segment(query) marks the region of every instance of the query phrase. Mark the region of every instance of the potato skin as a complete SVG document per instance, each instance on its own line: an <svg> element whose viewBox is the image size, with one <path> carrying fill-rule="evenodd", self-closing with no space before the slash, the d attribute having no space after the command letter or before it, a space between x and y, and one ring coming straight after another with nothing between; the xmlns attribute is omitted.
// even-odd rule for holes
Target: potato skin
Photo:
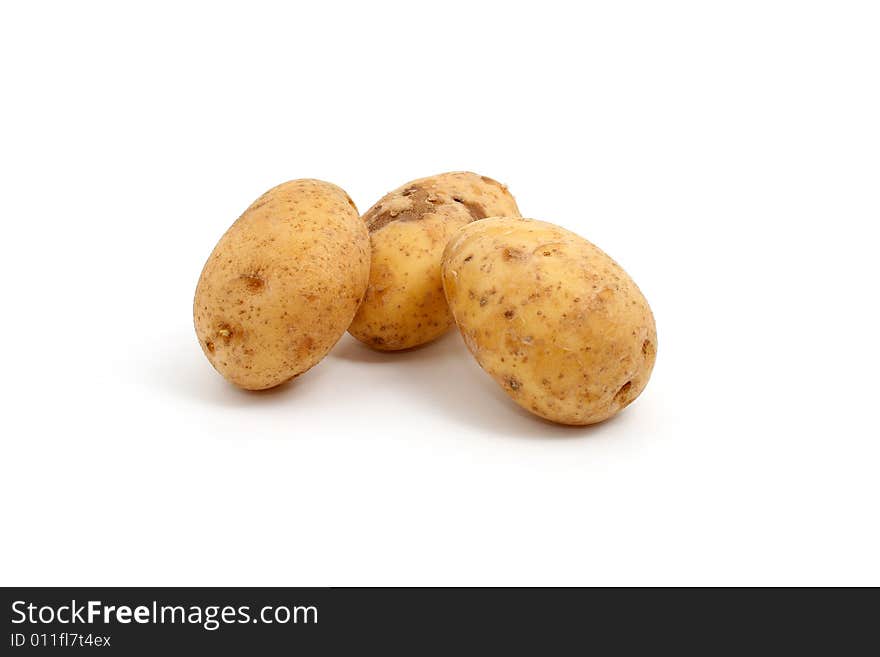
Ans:
<svg viewBox="0 0 880 657"><path fill-rule="evenodd" d="M369 273L369 236L354 204L341 188L320 180L302 179L286 182L266 192L250 206L219 240L203 269L194 296L194 325L201 347L212 365L231 383L249 390L267 389L294 378L318 363L345 332L366 290Z"/></svg>
<svg viewBox="0 0 880 657"><path fill-rule="evenodd" d="M492 218L467 225L449 242L441 262L445 296L468 347L479 363L518 405L542 417L563 424L586 425L608 419L632 402L646 386L655 361L657 340L654 319L648 303L632 279L610 257L588 241L553 224L528 219Z"/></svg>
<svg viewBox="0 0 880 657"><path fill-rule="evenodd" d="M496 215L519 216L519 211L513 198L505 186L487 177L468 172L450 172L409 182L380 199L363 217L370 232L372 260L370 279L365 298L348 331L357 339L378 350L400 350L424 344L438 337L452 326L453 320L443 293L440 272L440 260L447 241L456 230L474 220Z"/></svg>

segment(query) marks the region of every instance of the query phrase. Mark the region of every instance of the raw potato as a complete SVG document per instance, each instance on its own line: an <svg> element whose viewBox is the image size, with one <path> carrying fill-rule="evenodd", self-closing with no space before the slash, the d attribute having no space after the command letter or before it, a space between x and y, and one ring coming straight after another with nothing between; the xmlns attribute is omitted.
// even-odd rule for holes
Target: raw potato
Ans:
<svg viewBox="0 0 880 657"><path fill-rule="evenodd" d="M227 380L243 388L254 390L270 388L298 376L319 362L346 331L366 290L369 273L369 236L354 204L340 187L318 180L304 179L287 182L268 191L253 203L221 238L204 267L194 296L194 321L198 339L208 360Z"/></svg>
<svg viewBox="0 0 880 657"><path fill-rule="evenodd" d="M633 401L647 385L655 360L657 340L653 314L637 286L618 264L590 242L553 224L528 219L492 218L466 226L450 241L443 256L442 273L446 297L466 343L478 362L520 406L546 419L565 424L582 425L605 421Z"/></svg>
<svg viewBox="0 0 880 657"><path fill-rule="evenodd" d="M489 178L468 172L452 172L412 181L385 196L363 216L370 233L372 253L370 280L365 298L349 330L354 337L378 350L400 350L424 344L438 337L453 325L453 320L443 293L440 271L440 260L447 241L459 228L474 220L496 215L519 216L519 211L513 198L505 186Z"/></svg>

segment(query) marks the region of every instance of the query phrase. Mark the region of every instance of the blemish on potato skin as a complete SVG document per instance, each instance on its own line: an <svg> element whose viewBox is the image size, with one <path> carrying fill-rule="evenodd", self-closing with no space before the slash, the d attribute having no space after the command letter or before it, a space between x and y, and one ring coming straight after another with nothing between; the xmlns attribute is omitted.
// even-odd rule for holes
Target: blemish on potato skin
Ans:
<svg viewBox="0 0 880 657"><path fill-rule="evenodd" d="M388 201L378 204L369 210L363 217L368 229L372 233L380 230L389 224L398 221L417 221L423 219L426 215L435 213L435 205L438 201L436 194L421 185L413 185L398 195L407 200L408 204L395 203L393 197Z"/></svg>
<svg viewBox="0 0 880 657"><path fill-rule="evenodd" d="M343 192L345 196L346 201L351 208L357 213L359 214L358 208L354 202L348 194Z"/></svg>
<svg viewBox="0 0 880 657"><path fill-rule="evenodd" d="M314 339L310 336L306 334L299 342L296 348L297 356L301 358L309 354L314 348L316 344Z"/></svg>
<svg viewBox="0 0 880 657"><path fill-rule="evenodd" d="M245 274L240 277L243 281L247 291L253 294L257 294L263 291L266 285L266 282L264 278L258 274L254 273L255 274Z"/></svg>
<svg viewBox="0 0 880 657"><path fill-rule="evenodd" d="M526 258L526 255L519 249L511 247L505 247L502 251L502 259L505 261L518 260L522 260Z"/></svg>
<svg viewBox="0 0 880 657"><path fill-rule="evenodd" d="M483 219L489 216L485 207L485 206L477 202L463 198L459 196L453 196L453 201L464 206L470 214L473 221Z"/></svg>
<svg viewBox="0 0 880 657"><path fill-rule="evenodd" d="M621 407L625 406L630 402L629 395L630 391L632 387L632 381L627 381L617 392L614 397L614 403Z"/></svg>

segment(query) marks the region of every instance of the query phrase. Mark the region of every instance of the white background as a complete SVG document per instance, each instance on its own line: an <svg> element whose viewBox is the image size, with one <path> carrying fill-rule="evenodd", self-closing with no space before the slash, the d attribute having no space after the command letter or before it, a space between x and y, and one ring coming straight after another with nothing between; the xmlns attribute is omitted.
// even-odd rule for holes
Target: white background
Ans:
<svg viewBox="0 0 880 657"><path fill-rule="evenodd" d="M0 15L0 220L2 224L2 417L0 583L8 585L880 584L877 236L880 201L880 23L875 2L491 3L445 0L441 3L198 3L4 3ZM653 306L659 333L658 366L643 396L615 420L585 430L554 426L521 412L478 367L454 332L430 347L395 355L373 353L346 336L322 363L294 384L260 395L237 391L212 370L193 336L190 302L201 267L222 232L263 190L290 178L317 177L338 183L366 210L383 193L415 177L464 168L507 182L525 215L562 224L601 246L630 272Z"/></svg>

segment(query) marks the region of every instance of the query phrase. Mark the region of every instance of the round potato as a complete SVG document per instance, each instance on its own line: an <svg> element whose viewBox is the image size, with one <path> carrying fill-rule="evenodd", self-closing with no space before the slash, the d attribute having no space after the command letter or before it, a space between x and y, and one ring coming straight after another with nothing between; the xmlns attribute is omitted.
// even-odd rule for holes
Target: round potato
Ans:
<svg viewBox="0 0 880 657"><path fill-rule="evenodd" d="M254 390L270 388L298 376L319 362L346 331L366 290L369 273L369 236L354 204L342 189L324 181L304 179L287 182L266 192L250 206L222 237L204 266L194 298L194 324L200 344L211 364L229 381L242 388Z"/></svg>
<svg viewBox="0 0 880 657"><path fill-rule="evenodd" d="M445 295L467 346L479 363L517 404L542 417L563 424L586 425L608 419L632 402L646 386L655 361L657 338L653 316L648 303L632 279L610 257L588 241L553 224L527 219L491 218L465 226L448 244L441 263Z"/></svg>
<svg viewBox="0 0 880 657"><path fill-rule="evenodd" d="M519 211L513 198L505 186L489 178L468 172L452 172L412 181L385 196L363 216L370 233L372 261L367 293L349 330L352 335L373 348L381 350L400 350L424 344L438 337L452 326L453 320L443 293L440 271L440 260L448 239L459 228L474 220L496 215L519 216Z"/></svg>

